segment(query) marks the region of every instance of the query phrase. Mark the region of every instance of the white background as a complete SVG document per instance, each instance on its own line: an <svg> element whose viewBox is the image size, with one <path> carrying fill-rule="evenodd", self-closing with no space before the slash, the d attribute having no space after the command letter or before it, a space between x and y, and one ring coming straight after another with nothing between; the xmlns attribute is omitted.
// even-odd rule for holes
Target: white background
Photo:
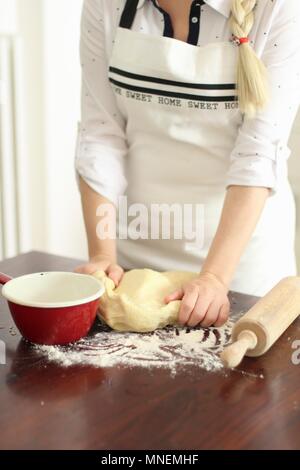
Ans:
<svg viewBox="0 0 300 470"><path fill-rule="evenodd" d="M72 257L83 258L87 257L87 251L79 195L75 182L73 164L76 139L77 123L80 118L80 86L79 35L82 0L16 0L17 7L19 31L24 40L25 50L25 84L28 114L27 127L31 182L31 208L32 248Z"/></svg>

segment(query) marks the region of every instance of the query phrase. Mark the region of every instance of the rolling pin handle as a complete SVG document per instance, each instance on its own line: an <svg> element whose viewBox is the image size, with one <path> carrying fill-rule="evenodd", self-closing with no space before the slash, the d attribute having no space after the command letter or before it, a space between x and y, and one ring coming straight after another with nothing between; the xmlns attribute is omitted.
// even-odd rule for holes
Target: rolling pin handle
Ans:
<svg viewBox="0 0 300 470"><path fill-rule="evenodd" d="M231 368L238 366L249 349L254 349L257 344L257 336L252 331L248 330L243 330L238 336L237 340L226 348L224 350L221 354L221 359L225 366Z"/></svg>

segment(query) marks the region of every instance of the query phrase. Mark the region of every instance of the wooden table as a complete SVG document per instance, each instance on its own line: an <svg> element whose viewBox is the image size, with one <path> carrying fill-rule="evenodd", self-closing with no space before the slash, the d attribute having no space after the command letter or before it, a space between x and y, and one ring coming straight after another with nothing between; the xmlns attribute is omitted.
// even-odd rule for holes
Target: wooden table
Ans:
<svg viewBox="0 0 300 470"><path fill-rule="evenodd" d="M300 338L300 321L295 322L266 355L258 359L246 359L237 371L230 371L226 374L187 369L172 377L168 371L159 369L152 371L138 368L132 369L78 367L62 368L33 354L32 349L14 330L12 322L5 299L0 299L0 339L6 343L7 365L0 365L0 420L1 424L0 449L183 449L300 449L300 366L293 365L291 358L293 341ZM51 270L72 270L80 261L35 252L0 262L0 270L14 276L36 271ZM238 311L248 309L258 299L235 293L236 304L232 307Z"/></svg>

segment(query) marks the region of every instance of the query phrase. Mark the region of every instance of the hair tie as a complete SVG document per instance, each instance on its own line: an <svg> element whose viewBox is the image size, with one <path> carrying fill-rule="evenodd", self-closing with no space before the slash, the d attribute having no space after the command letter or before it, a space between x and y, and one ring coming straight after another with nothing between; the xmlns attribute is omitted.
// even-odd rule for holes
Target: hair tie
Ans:
<svg viewBox="0 0 300 470"><path fill-rule="evenodd" d="M233 41L236 45L240 46L242 44L247 43L249 42L249 38L247 37L238 37L234 35L233 36Z"/></svg>

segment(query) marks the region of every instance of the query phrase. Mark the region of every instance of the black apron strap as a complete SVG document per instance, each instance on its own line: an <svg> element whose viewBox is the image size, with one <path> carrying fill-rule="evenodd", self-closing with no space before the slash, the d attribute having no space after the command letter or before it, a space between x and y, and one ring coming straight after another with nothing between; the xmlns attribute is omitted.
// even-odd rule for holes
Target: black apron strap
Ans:
<svg viewBox="0 0 300 470"><path fill-rule="evenodd" d="M127 0L126 3L125 7L122 14L119 25L120 27L130 29L132 25L135 18L136 13L139 0Z"/></svg>

